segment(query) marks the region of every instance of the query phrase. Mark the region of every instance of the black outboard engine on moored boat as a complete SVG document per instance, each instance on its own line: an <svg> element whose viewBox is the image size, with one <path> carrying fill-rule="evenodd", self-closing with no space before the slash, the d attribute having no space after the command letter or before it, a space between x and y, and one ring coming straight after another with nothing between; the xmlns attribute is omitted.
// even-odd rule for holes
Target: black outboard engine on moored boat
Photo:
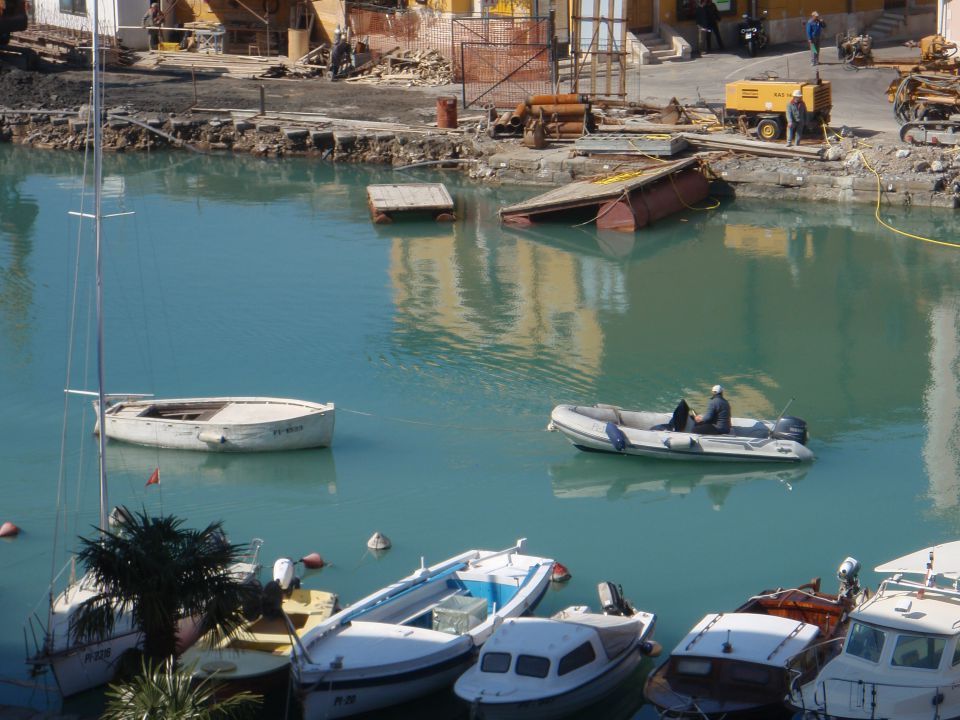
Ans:
<svg viewBox="0 0 960 720"><path fill-rule="evenodd" d="M774 439L790 440L794 441L805 446L808 439L807 423L803 419L792 416L782 416L777 422L771 435Z"/></svg>
<svg viewBox="0 0 960 720"><path fill-rule="evenodd" d="M624 598L621 586L608 581L598 583L598 593L603 613L607 615L632 616L636 611L629 602Z"/></svg>

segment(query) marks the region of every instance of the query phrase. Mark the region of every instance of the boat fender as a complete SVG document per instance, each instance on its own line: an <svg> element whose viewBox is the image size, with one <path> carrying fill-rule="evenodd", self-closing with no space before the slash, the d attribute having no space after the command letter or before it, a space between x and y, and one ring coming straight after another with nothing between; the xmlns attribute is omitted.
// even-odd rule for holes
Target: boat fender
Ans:
<svg viewBox="0 0 960 720"><path fill-rule="evenodd" d="M325 565L325 561L320 554L316 552L313 552L299 559L307 569L322 569Z"/></svg>
<svg viewBox="0 0 960 720"><path fill-rule="evenodd" d="M693 438L687 434L682 434L680 435L672 435L667 437L665 441L666 445L671 449L681 450L691 448L694 444Z"/></svg>
<svg viewBox="0 0 960 720"><path fill-rule="evenodd" d="M198 439L201 441L210 444L226 444L226 437L221 433L208 430L199 432Z"/></svg>
<svg viewBox="0 0 960 720"><path fill-rule="evenodd" d="M558 583L566 582L570 580L572 576L566 566L558 562L555 562L553 568L550 581Z"/></svg>
<svg viewBox="0 0 960 720"><path fill-rule="evenodd" d="M605 427L606 434L614 448L618 452L622 452L627 444L627 438L621 429L615 424L611 422L608 422Z"/></svg>
<svg viewBox="0 0 960 720"><path fill-rule="evenodd" d="M646 656L653 657L659 657L662 651L662 646L657 642L653 640L649 640L641 642L640 647L641 653Z"/></svg>
<svg viewBox="0 0 960 720"><path fill-rule="evenodd" d="M8 521L0 525L0 537L13 537L19 534L20 530L14 523Z"/></svg>

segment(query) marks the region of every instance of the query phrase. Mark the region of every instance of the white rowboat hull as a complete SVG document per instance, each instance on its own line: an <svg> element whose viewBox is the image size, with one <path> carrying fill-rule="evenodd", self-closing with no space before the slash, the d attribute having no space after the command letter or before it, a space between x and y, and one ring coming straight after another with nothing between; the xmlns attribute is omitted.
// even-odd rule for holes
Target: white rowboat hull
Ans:
<svg viewBox="0 0 960 720"><path fill-rule="evenodd" d="M115 403L108 408L105 415L106 435L109 439L139 445L176 449L215 452L251 452L280 451L331 446L335 420L335 407L332 403L324 404L277 398L243 397L224 397L125 401Z"/></svg>

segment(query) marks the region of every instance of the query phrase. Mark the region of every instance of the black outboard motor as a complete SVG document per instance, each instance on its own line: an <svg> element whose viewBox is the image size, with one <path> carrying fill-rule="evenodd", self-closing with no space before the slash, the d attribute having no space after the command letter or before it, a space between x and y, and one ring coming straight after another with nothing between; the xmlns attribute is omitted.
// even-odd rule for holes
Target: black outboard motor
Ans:
<svg viewBox="0 0 960 720"><path fill-rule="evenodd" d="M622 587L611 582L602 582L598 584L598 593L603 612L605 615L615 615L628 617L634 615L636 611L631 605L623 596Z"/></svg>
<svg viewBox="0 0 960 720"><path fill-rule="evenodd" d="M782 416L777 422L771 435L774 439L789 440L794 441L805 446L808 439L807 423L803 419L792 416Z"/></svg>

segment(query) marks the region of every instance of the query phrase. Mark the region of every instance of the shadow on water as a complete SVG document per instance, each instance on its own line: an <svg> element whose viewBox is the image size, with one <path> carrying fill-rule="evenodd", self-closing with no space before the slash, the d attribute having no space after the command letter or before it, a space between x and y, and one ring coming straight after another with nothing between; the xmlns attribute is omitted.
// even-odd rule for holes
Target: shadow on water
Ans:
<svg viewBox="0 0 960 720"><path fill-rule="evenodd" d="M732 489L738 485L763 481L781 484L786 492L807 475L809 465L794 465L788 466L683 462L641 458L625 458L618 456L579 452L567 462L549 465L553 495L559 499L604 499L615 502L632 496L643 502L659 502L675 497L686 497L700 488L708 495L714 510L721 510Z"/></svg>

